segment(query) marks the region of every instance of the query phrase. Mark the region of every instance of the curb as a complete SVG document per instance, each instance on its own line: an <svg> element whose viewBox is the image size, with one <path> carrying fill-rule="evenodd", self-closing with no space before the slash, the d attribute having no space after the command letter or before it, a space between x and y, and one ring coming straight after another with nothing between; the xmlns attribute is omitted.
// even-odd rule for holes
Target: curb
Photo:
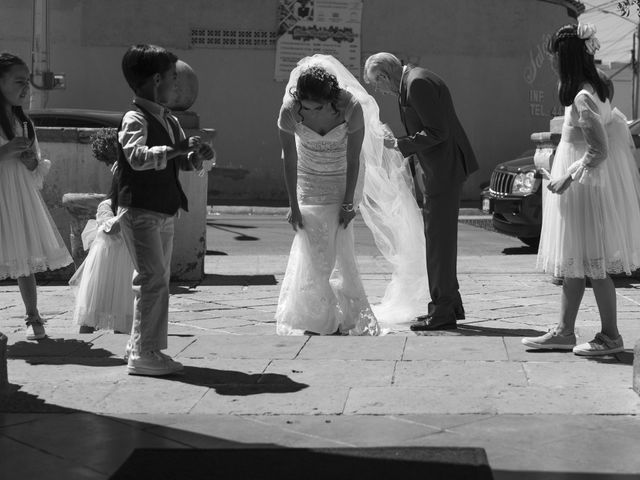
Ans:
<svg viewBox="0 0 640 480"><path fill-rule="evenodd" d="M279 215L284 216L288 213L289 209L288 207L274 207L252 206L242 206L223 205L219 206L207 206L207 216L227 214L248 215ZM459 219L464 220L475 219L479 220L490 219L492 215L488 215L478 208L461 208L459 214Z"/></svg>
<svg viewBox="0 0 640 480"><path fill-rule="evenodd" d="M634 348L633 371L633 377L632 386L634 391L640 396L640 338L636 343Z"/></svg>
<svg viewBox="0 0 640 480"><path fill-rule="evenodd" d="M0 394L4 393L8 387L8 380L7 357L7 344L8 338L4 334L0 333Z"/></svg>

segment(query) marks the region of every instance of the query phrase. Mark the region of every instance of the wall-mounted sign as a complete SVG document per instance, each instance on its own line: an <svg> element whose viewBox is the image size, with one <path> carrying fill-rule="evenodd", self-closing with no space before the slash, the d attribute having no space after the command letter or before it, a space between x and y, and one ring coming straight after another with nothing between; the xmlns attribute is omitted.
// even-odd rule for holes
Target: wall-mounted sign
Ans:
<svg viewBox="0 0 640 480"><path fill-rule="evenodd" d="M358 78L360 74L361 42L360 43L361 27L362 0L280 0L278 7L279 24L276 51L275 80L287 80L291 71L300 59L317 53L331 55L336 58Z"/></svg>

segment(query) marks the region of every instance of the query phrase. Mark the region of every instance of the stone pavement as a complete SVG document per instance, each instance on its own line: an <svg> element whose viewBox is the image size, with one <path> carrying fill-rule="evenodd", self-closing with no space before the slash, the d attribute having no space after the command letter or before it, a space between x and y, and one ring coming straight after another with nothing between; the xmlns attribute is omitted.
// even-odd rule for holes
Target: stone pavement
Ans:
<svg viewBox="0 0 640 480"><path fill-rule="evenodd" d="M276 337L273 317L287 256L254 254L206 257L206 280L198 286L172 285L168 352L186 365L184 374L165 378L127 377L122 356L127 336L110 333L77 334L70 320L74 294L67 285L40 285L39 301L42 314L48 319L48 338L39 342L25 341L22 321L23 307L15 284L0 283L0 331L9 336L8 368L11 393L0 401L0 478L8 479L107 479L136 448L210 448L275 447L473 446L485 448L496 479L640 479L640 397L631 389L633 344L640 336L640 280L617 280L620 331L628 344L625 353L592 361L567 352L526 352L519 338L540 333L552 326L559 306L559 289L533 270L535 255L460 255L459 278L468 315L458 330L417 336L406 328L382 337ZM373 303L380 298L390 274L383 258L370 255L358 258L365 285ZM593 292L588 288L578 322L579 340L589 340L600 326ZM500 235L461 223L461 234L492 242Z"/></svg>

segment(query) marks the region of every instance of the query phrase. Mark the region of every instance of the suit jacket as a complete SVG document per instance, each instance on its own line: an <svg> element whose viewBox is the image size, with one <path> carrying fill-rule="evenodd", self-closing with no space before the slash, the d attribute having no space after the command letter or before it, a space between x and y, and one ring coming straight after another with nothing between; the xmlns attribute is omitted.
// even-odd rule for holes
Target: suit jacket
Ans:
<svg viewBox="0 0 640 480"><path fill-rule="evenodd" d="M404 156L416 155L425 174L426 195L435 195L466 179L470 174L478 169L476 158L466 134L456 114L448 87L436 74L420 67L407 66L401 81L399 99L401 118L408 135L398 138L398 147Z"/></svg>

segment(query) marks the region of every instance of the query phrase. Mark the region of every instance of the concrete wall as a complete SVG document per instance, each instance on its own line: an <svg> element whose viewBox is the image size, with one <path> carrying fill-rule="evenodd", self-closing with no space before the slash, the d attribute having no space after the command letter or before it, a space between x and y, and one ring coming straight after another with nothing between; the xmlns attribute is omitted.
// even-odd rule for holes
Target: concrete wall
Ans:
<svg viewBox="0 0 640 480"><path fill-rule="evenodd" d="M241 182L210 178L209 197L216 203L286 203L275 120L283 93L284 83L274 81L275 48L257 49L190 48L190 29L194 27L275 31L277 0L54 0L50 0L52 70L67 75L67 90L50 92L48 102L49 107L74 107L125 110L132 97L120 73L120 61L126 47L133 43L150 42L164 45L193 67L199 77L200 93L192 109L200 114L202 127L212 127L218 130L216 145L219 166L247 168L251 173ZM529 0L364 0L362 22L362 62L368 54L382 50L394 52L404 59L436 71L449 83L459 115L479 158L481 169L471 177L464 190L464 198L477 200L482 182L488 180L493 166L531 148L529 133L546 130L555 104L555 78L543 49L546 34L570 20L566 6L572 2ZM2 46L26 59L30 59L31 3L23 0L2 0ZM379 98L382 117L398 134L402 133L395 98Z"/></svg>

